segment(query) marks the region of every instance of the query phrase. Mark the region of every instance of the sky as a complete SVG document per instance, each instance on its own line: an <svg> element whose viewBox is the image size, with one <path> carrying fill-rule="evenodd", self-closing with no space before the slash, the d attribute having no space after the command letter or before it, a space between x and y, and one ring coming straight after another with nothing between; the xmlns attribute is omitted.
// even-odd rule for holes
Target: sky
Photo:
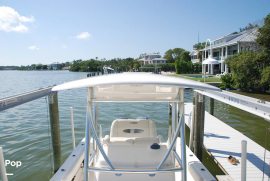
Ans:
<svg viewBox="0 0 270 181"><path fill-rule="evenodd" d="M98 57L98 59L125 58L129 57L136 58L142 53L149 53L158 52L162 55L169 49L178 47L191 51L194 44L198 42L198 36L200 41L204 41L208 38L212 40L236 31L250 23L261 21L266 15L270 13L270 0L78 0L74 1L68 0L0 0L0 66L11 65L49 64L55 62L65 62L80 59L84 60Z"/></svg>

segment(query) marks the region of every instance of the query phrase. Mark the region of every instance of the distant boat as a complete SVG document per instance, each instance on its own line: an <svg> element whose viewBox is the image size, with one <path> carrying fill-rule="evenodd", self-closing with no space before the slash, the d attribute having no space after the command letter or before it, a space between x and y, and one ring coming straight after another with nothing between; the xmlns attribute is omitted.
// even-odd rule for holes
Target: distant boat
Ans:
<svg viewBox="0 0 270 181"><path fill-rule="evenodd" d="M177 77L166 76L146 73L121 73L108 75L92 77L62 84L54 87L51 91L58 91L79 88L88 88L87 99L88 100L86 118L85 138L73 151L64 163L50 180L53 181L81 181L85 180L98 181L111 181L115 180L126 181L187 181L200 180L211 181L215 179L185 144L184 99L184 92L185 88L193 88L201 90L219 90L218 88L198 82ZM168 132L168 140L163 141L162 136L157 134L157 126L155 121L150 118L128 118L116 119L112 121L109 135L103 135L97 112L103 111L95 105L100 102L153 102L157 104L161 102L166 102L173 106L171 125L167 120ZM99 128L99 135L96 133Z"/></svg>

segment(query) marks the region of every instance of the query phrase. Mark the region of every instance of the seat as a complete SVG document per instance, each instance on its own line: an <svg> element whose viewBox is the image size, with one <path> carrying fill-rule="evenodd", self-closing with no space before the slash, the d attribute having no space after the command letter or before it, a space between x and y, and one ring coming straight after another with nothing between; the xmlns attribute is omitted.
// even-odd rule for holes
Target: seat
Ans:
<svg viewBox="0 0 270 181"><path fill-rule="evenodd" d="M146 137L157 137L157 134L155 122L151 120L147 119L117 119L113 121L110 132L110 138L113 139L117 137L139 138Z"/></svg>

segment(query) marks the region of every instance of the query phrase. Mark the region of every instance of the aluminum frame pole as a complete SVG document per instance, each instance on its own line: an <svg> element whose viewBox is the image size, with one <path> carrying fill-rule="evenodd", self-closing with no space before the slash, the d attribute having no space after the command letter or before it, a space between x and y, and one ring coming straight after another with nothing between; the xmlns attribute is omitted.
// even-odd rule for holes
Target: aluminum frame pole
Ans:
<svg viewBox="0 0 270 181"><path fill-rule="evenodd" d="M89 141L90 137L89 128L90 127L89 124L89 119L87 118L88 114L86 112L86 121L85 136L85 151L84 151L85 153L84 158L85 156L84 161L84 181L88 181L88 174L89 158Z"/></svg>
<svg viewBox="0 0 270 181"><path fill-rule="evenodd" d="M177 133L179 133L181 125L182 125L184 121L183 116L183 115L182 113L180 118L179 116L179 120L181 120L179 125L178 126L173 138L172 142L169 148L165 154L165 155L162 160L159 164L156 169L159 170L162 166L168 157L174 146L176 142L178 135Z"/></svg>
<svg viewBox="0 0 270 181"><path fill-rule="evenodd" d="M70 107L70 119L71 127L72 139L73 149L75 149L76 145L75 138L74 123L74 114L73 107Z"/></svg>
<svg viewBox="0 0 270 181"><path fill-rule="evenodd" d="M185 136L185 123L183 118L183 121L180 123L182 124L180 133L181 139L181 158L182 164L181 164L183 169L182 176L182 180L185 181L187 180L186 159L186 151Z"/></svg>
<svg viewBox="0 0 270 181"><path fill-rule="evenodd" d="M93 124L92 120L87 121L89 122L90 129L92 133L93 139L95 140L100 152L104 158L107 164L109 165L110 169L114 170L115 169L110 160L107 156L99 140L96 132L94 128L94 124ZM90 119L91 119L91 115L87 118Z"/></svg>

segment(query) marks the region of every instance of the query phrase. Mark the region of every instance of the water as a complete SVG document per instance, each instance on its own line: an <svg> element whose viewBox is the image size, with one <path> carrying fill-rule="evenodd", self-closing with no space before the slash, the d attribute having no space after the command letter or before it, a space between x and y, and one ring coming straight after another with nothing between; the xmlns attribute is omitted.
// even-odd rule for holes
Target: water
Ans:
<svg viewBox="0 0 270 181"><path fill-rule="evenodd" d="M35 181L37 180L44 181L49 180L52 174L52 154L50 136L47 101L45 97L11 109L0 112L0 145L4 148L5 160L22 161L22 166L18 168L7 166L7 173L14 173L14 176L9 176L9 180ZM0 71L0 97L5 97L35 89L78 79L85 78L88 73L76 73L65 71ZM110 105L101 102L98 106L102 111L99 112L100 122L103 126L104 134L108 134L111 121L116 118L123 117L135 118L139 116L152 118L157 122L158 132L166 139L167 134L168 110L167 104L163 103L159 104L147 103L142 104L136 103L110 103ZM62 160L63 162L70 153L72 148L71 137L69 111L69 107L74 107L74 117L76 140L77 144L83 138L84 134L84 125L86 105L86 89L64 91L59 93L59 105L61 134ZM270 124L257 117L215 101L215 115L231 126L247 135L263 146L265 145L265 130ZM187 89L185 99L191 101L192 95L191 91ZM270 149L269 143L266 147Z"/></svg>

